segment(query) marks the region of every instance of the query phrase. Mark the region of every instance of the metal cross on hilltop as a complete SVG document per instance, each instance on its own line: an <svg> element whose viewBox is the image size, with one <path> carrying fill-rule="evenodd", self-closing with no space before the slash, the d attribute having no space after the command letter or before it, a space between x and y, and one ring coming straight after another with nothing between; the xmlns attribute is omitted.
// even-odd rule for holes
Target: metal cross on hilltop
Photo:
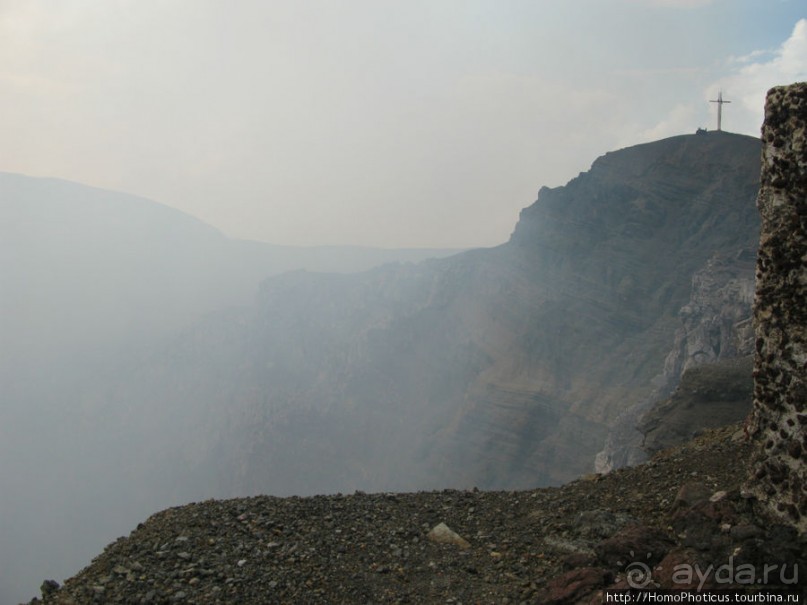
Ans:
<svg viewBox="0 0 807 605"><path fill-rule="evenodd" d="M718 94L718 98L715 100L711 100L709 101L718 104L717 123L717 131L721 131L722 113L722 105L725 103L731 103L731 101L727 101L723 100L722 95L722 90L720 90Z"/></svg>

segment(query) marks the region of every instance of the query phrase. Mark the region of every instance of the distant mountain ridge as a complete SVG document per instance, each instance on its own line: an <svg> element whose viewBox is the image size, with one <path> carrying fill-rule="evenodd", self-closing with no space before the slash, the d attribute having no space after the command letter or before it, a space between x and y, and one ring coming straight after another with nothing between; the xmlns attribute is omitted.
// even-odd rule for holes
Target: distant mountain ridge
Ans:
<svg viewBox="0 0 807 605"><path fill-rule="evenodd" d="M408 262L452 254L454 250L390 250L350 247L298 248L234 240L194 217L147 199L61 180L0 173L0 512L0 603L15 602L7 583L38 580L40 569L60 565L53 573L60 575L79 563L128 523L172 498L156 491L138 458L157 437L138 431L138 405L124 409L110 405L131 390L133 377L139 376L142 363L208 314L251 304L263 279L286 270L359 271L387 262ZM120 487L118 477L133 478L126 465L135 466L139 483ZM57 510L48 503L56 492L64 506Z"/></svg>
<svg viewBox="0 0 807 605"><path fill-rule="evenodd" d="M0 274L6 287L0 302L3 317L13 324L6 329L22 329L20 322L30 318L29 331L45 331L43 347L53 349L55 336L68 319L83 329L66 334L67 347L74 347L88 335L85 323L92 322L101 339L131 338L133 328L146 338L163 330L192 323L205 314L225 306L251 303L260 280L290 270L348 272L364 270L385 262L414 261L453 254L458 250L416 249L389 250L353 247L290 247L228 238L212 226L180 211L144 198L61 180L0 173ZM97 339L87 345L99 346Z"/></svg>

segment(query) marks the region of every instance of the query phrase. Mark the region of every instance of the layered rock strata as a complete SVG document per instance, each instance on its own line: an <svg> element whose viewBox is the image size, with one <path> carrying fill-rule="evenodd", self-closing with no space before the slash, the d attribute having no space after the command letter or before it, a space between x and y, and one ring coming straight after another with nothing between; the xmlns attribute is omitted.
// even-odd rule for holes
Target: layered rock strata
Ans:
<svg viewBox="0 0 807 605"><path fill-rule="evenodd" d="M662 372L653 379L655 388L649 397L621 414L614 424L603 449L595 458L595 471L601 473L643 462L651 454L661 449L683 443L703 429L727 425L744 419L751 411L752 391L752 361L754 346L752 314L756 246L725 253L715 253L692 277L691 297L678 311L679 325L675 332L672 348L665 358Z"/></svg>
<svg viewBox="0 0 807 605"><path fill-rule="evenodd" d="M773 89L768 92L763 130L762 170L758 206L762 220L760 245L757 266L757 287L754 313L756 325L756 344L753 436L758 444L751 488L773 513L793 524L801 531L807 530L807 473L804 462L807 451L807 438L805 434L807 394L807 82Z"/></svg>

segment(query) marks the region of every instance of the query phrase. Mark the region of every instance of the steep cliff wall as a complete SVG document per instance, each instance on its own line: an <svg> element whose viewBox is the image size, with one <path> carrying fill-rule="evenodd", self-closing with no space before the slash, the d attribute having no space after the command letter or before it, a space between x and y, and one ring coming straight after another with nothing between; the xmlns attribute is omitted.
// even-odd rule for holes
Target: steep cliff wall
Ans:
<svg viewBox="0 0 807 605"><path fill-rule="evenodd" d="M751 359L754 345L752 315L756 247L736 251L731 254L716 253L692 277L690 299L679 310L677 327L671 349L664 360L662 372L653 379L655 388L648 398L623 413L615 422L604 448L595 458L595 471L605 472L644 461L649 453L687 441L699 431L736 422L746 417L751 408L752 392Z"/></svg>
<svg viewBox="0 0 807 605"><path fill-rule="evenodd" d="M216 467L226 482L216 493L305 493L359 489L377 491L453 487L510 488L561 483L589 471L617 414L649 396L680 324L679 310L690 301L693 275L715 255L730 257L758 242L758 214L753 204L758 190L759 139L728 133L676 137L608 153L564 187L542 189L536 202L523 212L508 244L419 265L396 265L349 277L298 272L267 281L254 308L200 325L171 353L185 368L159 378L169 383L130 396L132 408L148 401L140 416L165 432L200 478ZM177 389L195 406L180 408L174 403ZM145 373L138 384L151 383Z"/></svg>
<svg viewBox="0 0 807 605"><path fill-rule="evenodd" d="M773 89L768 93L765 111L761 183L758 205L763 222L757 268L757 289L754 312L756 327L756 344L753 436L759 447L751 488L773 513L796 525L802 531L807 530L807 472L804 461L807 456L807 331L807 82Z"/></svg>
<svg viewBox="0 0 807 605"><path fill-rule="evenodd" d="M717 356L722 345L728 355L732 322L720 299L726 291L750 285L753 272L751 261L758 232L751 202L758 164L758 143L752 139L724 133L707 136L678 137L609 153L596 161L590 170L560 189L542 190L537 203L523 211L510 245L530 264L530 275L555 305L551 310L546 304L523 325L533 332L533 348L519 378L488 375L490 380L507 387L470 395L467 419L461 434L472 435L482 427L503 425L502 439L487 439L501 445L528 432L511 427L539 427L549 434L534 433L529 439L539 439L523 447L534 478L543 463L553 468L553 479L560 479L572 463L581 473L591 471L593 457L583 466L577 457L602 438L619 414L657 393L657 376L671 345L681 309L692 302L689 344L693 358L699 346ZM634 439L633 448L643 458L634 420L629 427ZM511 469L498 467L497 476L512 479ZM531 410L521 418L508 410ZM697 270L705 284L691 282ZM526 389L512 388L509 384L531 385ZM664 394L677 384L678 375ZM529 469L521 481L528 482ZM733 236L725 228L737 229Z"/></svg>

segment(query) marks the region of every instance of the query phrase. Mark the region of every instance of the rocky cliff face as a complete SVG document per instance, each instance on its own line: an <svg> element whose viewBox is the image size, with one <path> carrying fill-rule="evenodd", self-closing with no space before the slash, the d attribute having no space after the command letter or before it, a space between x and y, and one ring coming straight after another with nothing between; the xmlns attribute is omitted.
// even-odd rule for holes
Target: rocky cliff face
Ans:
<svg viewBox="0 0 807 605"><path fill-rule="evenodd" d="M708 429L743 422L751 410L753 383L752 375L753 361L751 357L745 356L706 363L689 369L684 372L676 389L670 397L654 406L641 417L637 426L643 437L641 448L649 454L684 443Z"/></svg>
<svg viewBox="0 0 807 605"><path fill-rule="evenodd" d="M608 472L616 468L639 463L646 459L648 453L686 441L699 431L740 421L751 411L751 356L753 352L753 329L751 312L754 290L754 268L756 248L738 250L731 254L716 253L693 275L690 298L679 311L679 322L670 351L665 358L662 372L653 379L655 388L648 398L619 416L595 462L597 472Z"/></svg>
<svg viewBox="0 0 807 605"><path fill-rule="evenodd" d="M559 483L589 471L617 415L649 397L679 325L679 311L690 299L692 276L716 254L723 258L754 247L759 232L754 202L758 186L759 140L726 133L677 137L607 154L563 188L542 189L536 202L523 211L510 243L428 263L387 267L347 278L303 272L268 280L254 309L199 326L175 352L194 373L183 381L184 396L196 402L194 409L175 409L171 388L158 389L147 397L156 419L169 413L194 427L166 429L186 440L188 464L223 469L223 493L307 493L328 491L421 489L431 487L522 487ZM198 444L216 442L208 456Z"/></svg>
<svg viewBox="0 0 807 605"><path fill-rule="evenodd" d="M807 394L807 82L773 89L768 93L763 131L762 173L758 204L763 221L757 269L757 292L754 307L756 342L753 436L759 447L751 488L774 514L797 526L800 531L807 531L807 474L804 463L807 452L807 439L805 435Z"/></svg>
<svg viewBox="0 0 807 605"><path fill-rule="evenodd" d="M693 276L691 300L679 311L681 325L676 332L673 348L665 360L660 391L670 393L678 377L691 368L725 359L748 356L753 353L753 328L751 318L751 309L754 293L754 269L756 248L737 251L733 256L716 255L709 259L705 267Z"/></svg>
<svg viewBox="0 0 807 605"><path fill-rule="evenodd" d="M693 278L693 293L691 301L680 310L682 324L676 334L673 350L667 356L658 392L670 395L662 404L655 406L641 417L638 428L644 436L642 447L650 453L684 442L704 429L728 425L743 420L751 411L752 381L753 327L751 313L754 291L754 274L755 250L742 250L732 257L715 256Z"/></svg>

